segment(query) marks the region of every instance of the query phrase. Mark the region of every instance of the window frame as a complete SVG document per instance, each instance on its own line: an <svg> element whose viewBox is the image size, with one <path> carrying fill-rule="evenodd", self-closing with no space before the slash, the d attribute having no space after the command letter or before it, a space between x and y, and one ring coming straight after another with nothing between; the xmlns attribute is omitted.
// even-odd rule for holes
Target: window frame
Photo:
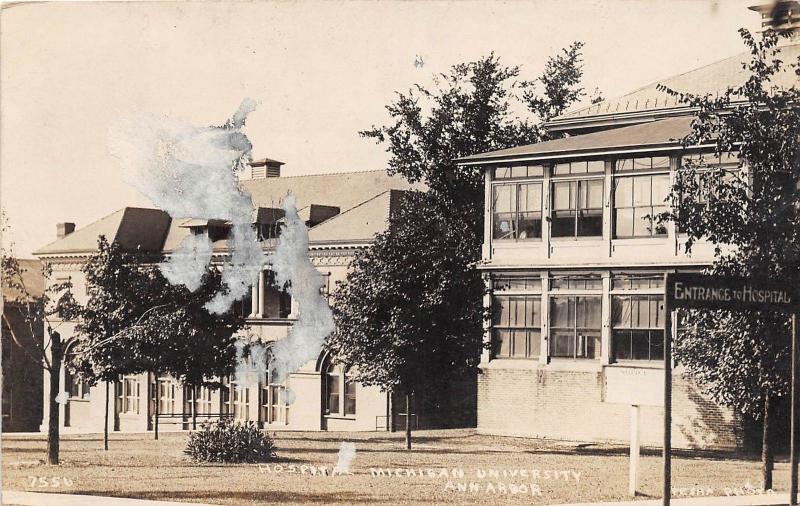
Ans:
<svg viewBox="0 0 800 506"><path fill-rule="evenodd" d="M544 176L537 176L533 179L529 178L522 180L510 178L493 181L491 185L491 236L493 241L510 242L526 242L543 241L544 231ZM539 194L538 210L520 210L520 193L522 186L538 186ZM514 209L510 211L497 212L497 192L500 187L510 187L513 193ZM529 215L538 216L538 235L521 237L520 225L523 215ZM498 215L511 215L512 228L510 233L512 237L498 237Z"/></svg>
<svg viewBox="0 0 800 506"><path fill-rule="evenodd" d="M602 313L603 295L595 289L580 290L580 293L575 293L577 289L561 289L549 293L549 313L548 358L553 359L594 360L600 360L602 355ZM598 303L598 312L597 316L598 324L597 329L586 326L578 326L579 303L585 299L590 299ZM563 332L572 331L572 356L555 354L556 340L555 332ZM573 307L570 325L564 327L555 325L556 318L554 316L557 306L555 302L558 299L567 299L567 314L569 320L570 303ZM594 342L594 356L588 356L588 341L590 337ZM581 330L595 333L596 335L585 335L580 333ZM583 355L578 354L578 348L583 348Z"/></svg>
<svg viewBox="0 0 800 506"><path fill-rule="evenodd" d="M604 235L603 230L603 225L605 202L605 171L596 173L588 173L578 176L574 174L554 176L549 180L550 188L549 208L550 236L551 240L562 241L593 240L602 239ZM601 197L599 207L581 207L581 189L590 183L599 183ZM599 212L600 226L600 233L595 235L588 235L580 234L580 218L599 215L595 214L582 216L582 213L589 212ZM574 193L570 187L570 208L556 208L556 186L562 184L574 185ZM555 215L560 212L570 213L573 222L571 234L567 235L556 234L555 220L560 219ZM574 194L574 206L572 203Z"/></svg>
<svg viewBox="0 0 800 506"><path fill-rule="evenodd" d="M323 369L324 382L323 389L324 402L323 413L324 417L354 419L357 415L357 383L348 373L350 369L328 361ZM332 405L331 398L334 394L330 389L334 379L337 386L335 411L331 410ZM353 409L352 412L348 412L348 397L352 402ZM352 392L347 390L352 388Z"/></svg>

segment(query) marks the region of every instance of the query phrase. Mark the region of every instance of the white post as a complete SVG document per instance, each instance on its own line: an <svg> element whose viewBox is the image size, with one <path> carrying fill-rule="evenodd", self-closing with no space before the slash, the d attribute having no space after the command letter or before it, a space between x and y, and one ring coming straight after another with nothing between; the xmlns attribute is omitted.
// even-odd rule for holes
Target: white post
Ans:
<svg viewBox="0 0 800 506"><path fill-rule="evenodd" d="M640 440L639 405L631 405L630 430L630 452L629 475L629 495L635 497L636 493L638 475L640 451Z"/></svg>
<svg viewBox="0 0 800 506"><path fill-rule="evenodd" d="M258 316L259 312L258 306L259 298L258 281L252 284L251 291L251 306L250 317L254 318ZM261 275L259 272L259 280Z"/></svg>
<svg viewBox="0 0 800 506"><path fill-rule="evenodd" d="M261 270L259 274L258 291L258 311L256 317L260 318L264 317L265 308L266 288L266 278L265 271Z"/></svg>

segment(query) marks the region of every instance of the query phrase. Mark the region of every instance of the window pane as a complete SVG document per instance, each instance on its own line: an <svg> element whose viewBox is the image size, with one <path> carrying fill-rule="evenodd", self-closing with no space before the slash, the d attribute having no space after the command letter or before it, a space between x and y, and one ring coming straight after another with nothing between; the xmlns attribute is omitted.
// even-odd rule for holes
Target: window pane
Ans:
<svg viewBox="0 0 800 506"><path fill-rule="evenodd" d="M577 327L591 329L600 329L602 320L601 313L601 297L577 297Z"/></svg>
<svg viewBox="0 0 800 506"><path fill-rule="evenodd" d="M515 194L516 185L503 184L503 185L494 185L494 212L516 212L516 192Z"/></svg>
<svg viewBox="0 0 800 506"><path fill-rule="evenodd" d="M602 236L602 209L597 209L595 210L584 210L580 212L577 225L577 236L585 237L594 236Z"/></svg>
<svg viewBox="0 0 800 506"><path fill-rule="evenodd" d="M510 167L497 167L495 170L495 178L498 179L503 179L511 177L511 171Z"/></svg>
<svg viewBox="0 0 800 506"><path fill-rule="evenodd" d="M526 338L527 332L524 330L516 330L512 332L513 340L512 353L512 357L517 358L525 358L527 346L526 342Z"/></svg>
<svg viewBox="0 0 800 506"><path fill-rule="evenodd" d="M652 157L652 167L655 169L659 169L661 168L666 169L670 169L670 159L667 155L663 157Z"/></svg>
<svg viewBox="0 0 800 506"><path fill-rule="evenodd" d="M627 177L622 178L615 178L614 193L614 208L627 207L631 207L633 204L632 195L633 197L632 182L633 178Z"/></svg>
<svg viewBox="0 0 800 506"><path fill-rule="evenodd" d="M509 357L511 353L511 335L512 331L495 329L494 334L494 351L496 357Z"/></svg>
<svg viewBox="0 0 800 506"><path fill-rule="evenodd" d="M511 168L511 177L514 178L526 177L527 175L527 166L515 166Z"/></svg>
<svg viewBox="0 0 800 506"><path fill-rule="evenodd" d="M633 236L639 237L651 235L651 221L649 217L652 210L650 207L633 208L634 215L633 220Z"/></svg>
<svg viewBox="0 0 800 506"><path fill-rule="evenodd" d="M520 212L531 211L540 212L542 207L542 186L539 182L534 184L524 184L518 185L519 204L518 209Z"/></svg>
<svg viewBox="0 0 800 506"><path fill-rule="evenodd" d="M631 348L631 338L630 331L613 331L612 348L613 357L617 360L630 360L632 355Z"/></svg>
<svg viewBox="0 0 800 506"><path fill-rule="evenodd" d="M328 374L328 404L329 412L333 414L339 414L339 406L340 378L338 374Z"/></svg>
<svg viewBox="0 0 800 506"><path fill-rule="evenodd" d="M637 158L633 159L633 170L648 170L652 167L651 162L652 164L651 158L647 157L645 158Z"/></svg>
<svg viewBox="0 0 800 506"><path fill-rule="evenodd" d="M651 178L647 175L642 177L634 177L633 180L633 206L649 206L651 203Z"/></svg>
<svg viewBox="0 0 800 506"><path fill-rule="evenodd" d="M579 333L577 341L577 357L593 359L599 358L600 354L600 337L599 333L590 332L588 333Z"/></svg>
<svg viewBox="0 0 800 506"><path fill-rule="evenodd" d="M659 360L663 361L664 357L663 351L663 347L664 331L650 331L650 360Z"/></svg>
<svg viewBox="0 0 800 506"><path fill-rule="evenodd" d="M528 352L527 356L530 358L539 358L541 351L541 332L537 330L529 330L528 333Z"/></svg>
<svg viewBox="0 0 800 506"><path fill-rule="evenodd" d="M574 355L575 336L573 331L559 331L551 331L551 349L550 354L554 357L568 357L572 358Z"/></svg>
<svg viewBox="0 0 800 506"><path fill-rule="evenodd" d="M575 211L554 211L551 226L551 232L553 237L571 237L575 235Z"/></svg>
<svg viewBox="0 0 800 506"><path fill-rule="evenodd" d="M583 174L587 172L587 161L576 161L570 163L570 174Z"/></svg>
<svg viewBox="0 0 800 506"><path fill-rule="evenodd" d="M572 328L574 323L569 314L569 307L571 300L569 297L553 297L550 299L551 315L551 328Z"/></svg>
<svg viewBox="0 0 800 506"><path fill-rule="evenodd" d="M634 330L631 334L632 352L632 360L650 360L649 343L649 331L638 331Z"/></svg>
<svg viewBox="0 0 800 506"><path fill-rule="evenodd" d="M516 327L524 327L526 324L526 302L524 298L520 297L516 297L512 299L512 319L509 326Z"/></svg>
<svg viewBox="0 0 800 506"><path fill-rule="evenodd" d="M652 176L652 203L659 206L663 205L670 191L669 175L664 175Z"/></svg>
<svg viewBox="0 0 800 506"><path fill-rule="evenodd" d="M344 415L356 415L356 397L345 396L345 405L344 410L345 408Z"/></svg>
<svg viewBox="0 0 800 506"><path fill-rule="evenodd" d="M510 316L510 306L508 297L494 297L493 302L493 324L496 326L509 326Z"/></svg>
<svg viewBox="0 0 800 506"><path fill-rule="evenodd" d="M531 177L543 177L544 175L544 166L540 165L536 165L532 166L528 166L528 176Z"/></svg>
<svg viewBox="0 0 800 506"><path fill-rule="evenodd" d="M559 163L554 166L553 173L555 175L566 175L570 173L570 164L568 163Z"/></svg>
<svg viewBox="0 0 800 506"><path fill-rule="evenodd" d="M622 159L615 162L615 170L619 172L623 171L632 170L633 164L633 159Z"/></svg>
<svg viewBox="0 0 800 506"><path fill-rule="evenodd" d="M514 215L513 213L495 213L493 219L493 239L513 239L516 237Z"/></svg>
<svg viewBox="0 0 800 506"><path fill-rule="evenodd" d="M542 225L541 212L531 212L527 213L519 213L519 239L538 239L542 237Z"/></svg>
<svg viewBox="0 0 800 506"><path fill-rule="evenodd" d="M528 323L528 327L540 328L541 324L541 297L528 297L528 315L527 319Z"/></svg>
<svg viewBox="0 0 800 506"><path fill-rule="evenodd" d="M612 326L615 328L626 328L630 327L631 317L631 301L629 297L612 297Z"/></svg>
<svg viewBox="0 0 800 506"><path fill-rule="evenodd" d="M559 182L553 184L553 210L568 210L574 208L574 190L575 182Z"/></svg>
<svg viewBox="0 0 800 506"><path fill-rule="evenodd" d="M634 233L633 221L634 209L630 208L625 209L617 209L615 212L615 237L632 237Z"/></svg>
<svg viewBox="0 0 800 506"><path fill-rule="evenodd" d="M605 169L605 162L601 160L597 160L593 161L589 161L587 171L590 173L603 173Z"/></svg>
<svg viewBox="0 0 800 506"><path fill-rule="evenodd" d="M596 180L580 181L580 207L584 209L602 209L603 201L603 180L597 178Z"/></svg>

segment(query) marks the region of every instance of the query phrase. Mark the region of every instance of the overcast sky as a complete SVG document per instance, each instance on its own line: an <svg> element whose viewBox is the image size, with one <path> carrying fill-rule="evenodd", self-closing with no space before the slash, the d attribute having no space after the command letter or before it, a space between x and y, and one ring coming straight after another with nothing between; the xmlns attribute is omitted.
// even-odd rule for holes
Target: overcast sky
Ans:
<svg viewBox="0 0 800 506"><path fill-rule="evenodd" d="M357 131L387 121L384 105L415 82L428 82L432 73L445 72L453 64L476 59L493 51L507 64L522 64L524 77L537 78L547 57L576 39L585 42L584 86L610 97L743 51L737 28L759 29L759 16L746 8L757 1L654 0L555 1L499 2L265 2L243 3L46 3L5 5L0 20L0 122L0 204L9 217L18 255L25 256L55 238L55 223L69 220L81 227L127 205L152 205L122 180L118 162L108 154L108 127L133 114L147 112L185 118L199 125L224 123L245 96L259 101L259 108L249 117L246 131L254 145L254 155L285 161L284 175L384 169L387 156L382 147L358 137ZM421 68L413 65L418 54L425 63Z"/></svg>

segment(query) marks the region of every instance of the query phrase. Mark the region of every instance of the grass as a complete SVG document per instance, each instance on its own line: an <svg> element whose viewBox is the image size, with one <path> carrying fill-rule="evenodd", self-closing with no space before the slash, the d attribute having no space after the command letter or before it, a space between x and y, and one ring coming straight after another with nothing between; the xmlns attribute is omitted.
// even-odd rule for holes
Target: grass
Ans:
<svg viewBox="0 0 800 506"><path fill-rule="evenodd" d="M471 429L415 432L413 451L405 451L402 433L314 433L282 432L275 436L279 459L267 472L267 465L216 465L194 464L182 453L187 439L186 433L164 433L159 441L152 441L152 434L111 434L110 451L103 451L101 435L70 435L61 437L61 466L44 466L45 441L43 437L3 437L3 489L70 493L237 505L313 502L323 504L341 503L398 504L466 503L471 504L503 502L545 504L627 499L628 461L626 446L593 445L479 435ZM696 454L682 452L673 457L673 487L712 489L715 495L725 495L725 488L740 489L746 484L760 485L760 462L725 454ZM342 441L354 441L357 452L351 466L352 475L319 476L287 472L288 466L325 466L332 470ZM453 480L452 484L478 482L480 492L459 491L448 488L448 479L440 476L371 476L370 468L427 470L462 469L467 477ZM661 457L657 450L643 452L640 470L640 498L661 497ZM499 477L476 479L477 470L509 471L523 469L540 471L540 478ZM490 481L497 490L500 481L510 490L510 484L536 483L542 495L485 491ZM73 485L41 488L31 485L30 476L70 478ZM788 490L788 464L781 462L776 465L775 482L778 491ZM568 471L572 479L544 479L544 470ZM275 464L283 465L284 471L277 474ZM578 481L572 473L581 473Z"/></svg>

